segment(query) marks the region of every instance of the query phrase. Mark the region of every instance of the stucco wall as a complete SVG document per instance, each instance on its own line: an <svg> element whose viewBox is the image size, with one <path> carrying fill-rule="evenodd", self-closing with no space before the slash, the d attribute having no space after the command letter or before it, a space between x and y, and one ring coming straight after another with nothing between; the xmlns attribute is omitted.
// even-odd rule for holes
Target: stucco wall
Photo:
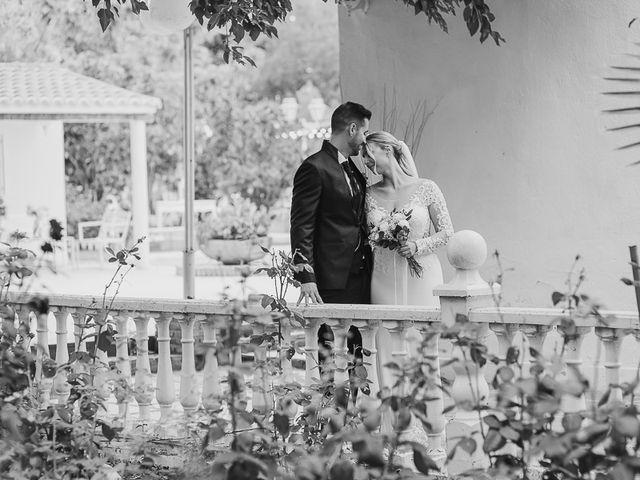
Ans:
<svg viewBox="0 0 640 480"><path fill-rule="evenodd" d="M38 209L47 207L49 216L57 219L66 226L64 155L63 123L56 121L0 121L0 135L2 139L4 164L4 172L0 172L4 177L5 190L2 194L6 205L8 219L16 222L27 213L27 206Z"/></svg>
<svg viewBox="0 0 640 480"><path fill-rule="evenodd" d="M490 251L499 249L506 272L505 289L507 303L547 305L553 288L561 288L576 253L583 256L588 278L582 291L596 296L612 309L635 309L633 290L619 283L620 276L629 276L628 245L640 242L640 167L626 167L631 160L640 160L640 150L634 154L613 152L625 140L604 129L617 123L599 112L606 106L617 105L600 93L610 87L603 79L612 64L633 64L634 59L623 54L640 52L631 42L640 37L626 25L640 10L634 1L603 2L594 0L491 0L497 18L495 25L508 42L499 48L470 39L461 17L451 19L448 36L395 1L371 0L368 13L340 11L341 83L343 98L360 102L374 109L373 128L381 128L385 90L388 104L395 94L401 122L407 119L412 104L424 98L435 112L429 121L416 159L420 174L436 181L444 191L456 229L475 229L486 238ZM495 276L495 262L489 259L483 273L486 278Z"/></svg>

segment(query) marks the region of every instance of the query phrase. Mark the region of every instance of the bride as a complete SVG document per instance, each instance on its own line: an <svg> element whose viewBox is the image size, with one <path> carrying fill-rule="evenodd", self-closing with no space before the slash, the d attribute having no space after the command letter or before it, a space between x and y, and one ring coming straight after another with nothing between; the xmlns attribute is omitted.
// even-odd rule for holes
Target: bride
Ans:
<svg viewBox="0 0 640 480"><path fill-rule="evenodd" d="M373 254L374 258L371 285L371 303L376 304L439 306L438 298L433 295L433 288L443 283L442 269L435 251L446 244L453 232L453 228L443 195L437 185L431 180L419 178L414 161L407 145L387 132L375 132L367 136L363 157L368 168L382 177L381 181L368 188L365 203L368 223L377 226L392 209L411 211L409 240L396 251L374 246ZM412 255L424 269L419 278L411 275L406 259Z"/></svg>
<svg viewBox="0 0 640 480"><path fill-rule="evenodd" d="M441 191L433 181L419 177L411 154L406 144L387 132L375 132L367 136L363 156L365 163L370 170L382 177L381 181L367 189L365 204L368 225L379 225L393 209L411 211L409 238L405 245L394 251L373 245L373 269L371 283L371 303L379 304L439 306L439 299L433 295L433 288L443 283L442 269L435 251L446 244L453 233L453 226ZM379 328L376 338L380 386L384 390L395 384L397 377L385 365L392 361L394 353L389 348L393 343L389 332L384 328ZM410 439L426 445L430 443L426 433L417 419L413 418L405 434ZM412 276L406 259L413 256L422 267L421 277ZM393 428L391 418L388 413L383 413L382 422L383 431L389 431ZM406 334L420 339L420 334L412 328ZM408 345L411 355L417 354L417 345ZM443 452L433 452L440 458Z"/></svg>

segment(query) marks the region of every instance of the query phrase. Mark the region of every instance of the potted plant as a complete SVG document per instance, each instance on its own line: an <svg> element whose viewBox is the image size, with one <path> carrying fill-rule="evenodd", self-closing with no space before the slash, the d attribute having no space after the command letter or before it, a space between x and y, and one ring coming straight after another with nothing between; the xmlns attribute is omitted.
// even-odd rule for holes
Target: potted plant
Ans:
<svg viewBox="0 0 640 480"><path fill-rule="evenodd" d="M266 235L272 218L264 206L259 206L235 193L230 196L223 196L218 200L214 211L205 215L199 222L198 235L201 250L209 257L218 260L227 265L235 265L247 263L265 256L262 247L269 248L272 240Z"/></svg>

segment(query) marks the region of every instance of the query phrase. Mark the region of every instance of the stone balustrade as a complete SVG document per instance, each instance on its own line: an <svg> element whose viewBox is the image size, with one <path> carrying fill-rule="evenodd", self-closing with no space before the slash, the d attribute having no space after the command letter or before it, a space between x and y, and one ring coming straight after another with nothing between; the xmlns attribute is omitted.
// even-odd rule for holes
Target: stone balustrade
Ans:
<svg viewBox="0 0 640 480"><path fill-rule="evenodd" d="M359 327L368 355L365 365L373 398L392 381L377 359L382 353L399 363L417 351L410 346L410 340L429 331L431 325L453 325L458 315L466 315L472 324L477 324L476 334L482 342L494 342L497 356L503 359L517 336L522 355L528 356L528 345L540 351L548 335L562 335L557 326L557 319L569 313L559 308L508 308L494 305L500 286L487 284L477 271L486 259L486 245L480 234L463 230L453 236L448 247L448 257L455 270L454 279L434 291L440 298L441 307L365 305L316 305L295 308L306 320L305 328L278 321L258 305L223 304L209 301L119 298L113 302L110 315L117 328L115 366L130 383L138 410L138 423L166 426L182 412L187 417L200 407L214 410L224 389L225 367L238 366L242 359L238 351L221 359L217 347L223 332L227 339L230 329L250 326L254 337L278 329L284 345L299 337L305 359L305 381L308 386L318 375L317 329L323 323L329 324L335 334L336 382L348 382L347 361L347 333L351 325ZM447 447L446 438L477 430L479 420L477 411L456 410L451 417L443 414L445 403L490 402L490 376L485 367L481 368L430 332L426 349L420 350L439 375L442 354L460 359L453 366L452 400L443 398L442 389L434 388L426 411L432 427L428 433L430 452L437 461L445 461ZM56 341L55 362L60 365L69 360L67 345L73 340L75 350L87 350L82 327L87 316L99 314L100 299L86 296L48 295L51 311L49 316L35 314L27 304L32 295L12 295L10 301L17 311L17 321L37 323L36 347L37 357L36 385L50 402L63 401L70 392L65 377L58 375L51 382L42 376L42 362L49 354L49 329L55 329ZM620 380L620 344L628 334L640 340L640 329L637 312L599 312L595 315L578 315L574 318L576 329L564 350L565 361L579 369L583 368L582 340L593 331L604 354L600 368L604 371L605 386L618 384ZM288 356L282 355L281 374L275 381L263 368L268 353L264 345L253 345L255 366L245 401L248 408L263 409L273 400L268 394L268 382L294 380L294 369ZM179 390L175 391L168 332L173 321L179 323L181 334L181 362ZM152 318L157 326L157 374L152 376L148 344L148 325ZM204 364L201 381L195 371L195 334L201 330ZM127 323L132 319L135 324L136 362L130 357ZM567 398L566 412L585 409L585 398ZM127 418L128 401L116 395L120 420ZM391 342L383 345L376 341L380 329L387 329ZM464 460L479 467L483 460L479 457ZM610 401L620 397L619 389L613 388ZM73 318L73 332L67 327L69 318ZM458 467L454 463L448 467L453 474Z"/></svg>

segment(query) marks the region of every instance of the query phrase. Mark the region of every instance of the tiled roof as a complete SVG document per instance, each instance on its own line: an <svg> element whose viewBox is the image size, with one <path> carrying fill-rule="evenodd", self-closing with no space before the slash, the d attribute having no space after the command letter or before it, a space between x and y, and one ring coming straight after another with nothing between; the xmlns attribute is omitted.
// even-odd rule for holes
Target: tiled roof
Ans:
<svg viewBox="0 0 640 480"><path fill-rule="evenodd" d="M44 63L14 63L0 63L0 118L27 118L31 117L62 118L72 118L76 116L80 118L119 116L124 117L150 117L162 106L161 100L155 97L135 93L99 80L72 72L56 64Z"/></svg>

